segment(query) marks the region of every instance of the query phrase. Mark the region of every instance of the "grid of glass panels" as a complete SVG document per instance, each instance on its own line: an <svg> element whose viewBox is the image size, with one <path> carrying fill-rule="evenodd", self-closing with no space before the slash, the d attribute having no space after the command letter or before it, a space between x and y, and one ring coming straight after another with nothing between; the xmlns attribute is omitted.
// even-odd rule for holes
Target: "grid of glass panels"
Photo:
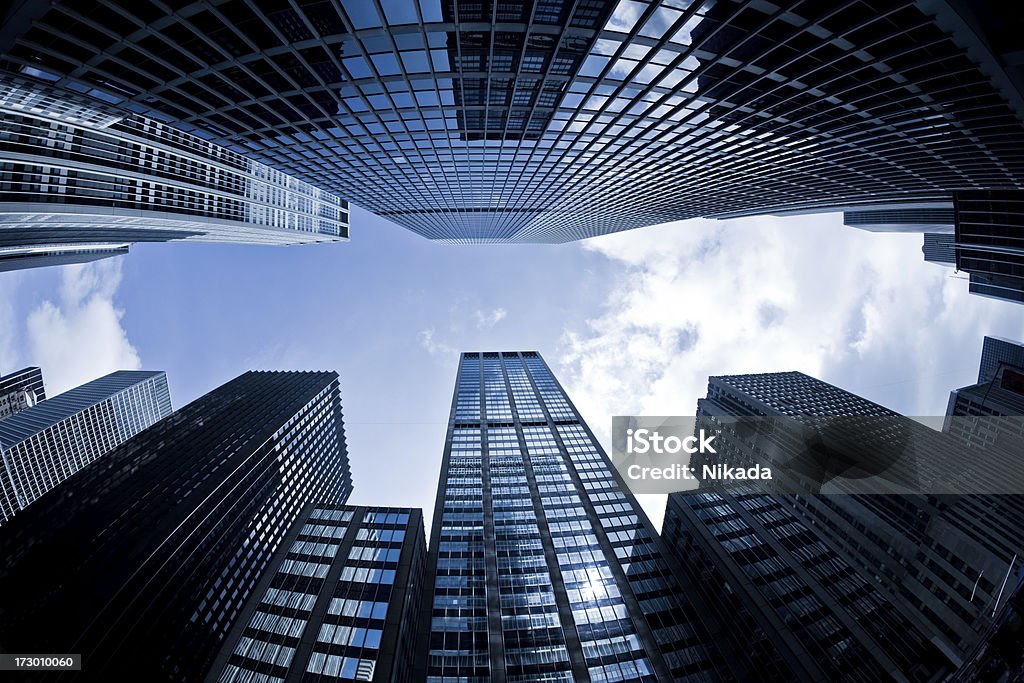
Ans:
<svg viewBox="0 0 1024 683"><path fill-rule="evenodd" d="M563 241L684 218L871 203L881 198L947 199L951 189L1020 186L1024 164L1019 102L1003 99L1013 86L993 83L995 61L979 66L962 46L913 0L877 4L864 0L697 0L546 0L542 2L438 0L319 0L294 4L239 1L161 3L155 0L105 0L87 5L65 0L36 20L4 57L3 68L66 84L201 134L317 183L430 238L454 241ZM951 11L941 22L963 36L984 22L959 20Z"/></svg>
<svg viewBox="0 0 1024 683"><path fill-rule="evenodd" d="M223 668L215 668L207 680L219 683L279 683L287 679L316 683L384 680L408 681L408 666L392 661L411 657L404 631L411 629L418 605L418 584L424 545L421 516L406 508L388 508L320 505L311 507L290 535L287 551L276 558L264 592L249 613L243 629L234 633Z"/></svg>
<svg viewBox="0 0 1024 683"><path fill-rule="evenodd" d="M335 195L209 141L181 132L166 123L134 114L124 115L106 103L89 104L88 99L32 82L0 76L0 202L9 203L1 219L4 245L22 246L54 243L84 243L104 240L161 241L172 239L281 244L339 240L348 237L348 207ZM110 229L118 223L111 218L136 218L121 222L122 230ZM138 211L159 212L160 216L139 216ZM45 213L60 216L43 220Z"/></svg>
<svg viewBox="0 0 1024 683"><path fill-rule="evenodd" d="M0 454L4 460L0 472L0 526L15 514L82 468L171 413L171 403L165 373L150 371L117 371L26 409L0 423Z"/></svg>
<svg viewBox="0 0 1024 683"><path fill-rule="evenodd" d="M951 671L957 660L970 652L988 620L980 605L995 601L988 576L1003 574L1015 553L1022 552L1020 503L1011 496L838 495L809 492L796 495L773 494L770 502L781 506L778 513L796 520L787 527L796 531L798 522L807 532L787 536L787 542L805 545L798 552L815 554L822 541L859 572L871 577L886 605L856 618L866 623L880 647L878 656L896 661L903 672L925 675ZM698 414L759 415L786 415L794 418L838 416L898 416L893 411L820 380L796 372L710 377L707 398L698 403ZM925 477L951 446L943 435L910 421L905 424L914 428L913 438L929 445L930 458L919 463L919 470ZM744 458L761 461L756 446L736 436L723 444ZM912 663L904 659L904 653L922 649L922 640L933 650ZM953 450L959 461L971 463L971 453ZM856 610L856 602L842 601L845 610ZM907 616L909 626L893 615L898 611ZM960 406L959 397L950 408L955 414ZM806 557L799 556L791 562L807 564ZM824 586L830 582L824 577L818 577Z"/></svg>
<svg viewBox="0 0 1024 683"><path fill-rule="evenodd" d="M507 681L600 681L715 680L722 675L722 659L692 604L683 595L634 499L621 488L609 464L538 353L464 354L461 362L435 522L436 567L427 677L433 683L487 681L498 675ZM465 420L470 408L463 400L475 385L483 390L476 394L483 419Z"/></svg>

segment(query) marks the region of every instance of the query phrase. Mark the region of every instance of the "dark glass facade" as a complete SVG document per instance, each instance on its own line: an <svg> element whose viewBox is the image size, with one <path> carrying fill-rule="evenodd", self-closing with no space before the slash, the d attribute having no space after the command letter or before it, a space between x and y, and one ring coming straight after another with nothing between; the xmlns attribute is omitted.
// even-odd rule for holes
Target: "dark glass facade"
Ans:
<svg viewBox="0 0 1024 683"><path fill-rule="evenodd" d="M0 422L0 454L2 461L0 472L0 525L81 469L171 413L171 402L165 373L158 371L117 371L27 408Z"/></svg>
<svg viewBox="0 0 1024 683"><path fill-rule="evenodd" d="M28 367L0 377L0 421L45 399L45 389L41 369L37 367Z"/></svg>
<svg viewBox="0 0 1024 683"><path fill-rule="evenodd" d="M248 372L182 408L68 479L0 530L0 590L6 597L0 605L0 649L6 652L82 653L84 666L77 680L197 681L207 673L226 636L304 506L313 500L342 505L351 491L337 376L334 372Z"/></svg>
<svg viewBox="0 0 1024 683"><path fill-rule="evenodd" d="M745 659L724 649L714 614L703 604L699 586L682 586L665 556L660 539L542 358L535 352L463 353L460 362L431 534L427 605L430 629L421 650L425 652L426 680L435 683L563 681L710 681L726 678L745 666Z"/></svg>
<svg viewBox="0 0 1024 683"><path fill-rule="evenodd" d="M210 683L256 683L370 681L381 683L411 683L426 561L426 547L421 509L310 504L303 509L235 626L206 681Z"/></svg>
<svg viewBox="0 0 1024 683"><path fill-rule="evenodd" d="M952 671L970 652L990 623L987 614L999 598L999 581L1021 548L1024 517L1015 496L965 495L931 495L773 494L770 486L751 493L723 491L671 495L665 528L685 564L703 566L684 548L703 547L704 564L718 560L714 569L726 578L748 576L748 611L758 615L757 600L777 598L770 581L757 577L758 566L750 564L779 554L779 543L794 557L777 564L780 575L807 573L809 561L829 568L815 580L834 600L866 630L870 640L858 640L862 651L879 666L895 662L897 671L913 679ZM698 402L699 415L820 417L837 416L896 416L895 412L814 378L793 372L709 378L708 397ZM730 446L756 460L763 460L763 448L735 435L729 439ZM809 648L804 656L817 667L835 663L833 651ZM949 438L921 426L913 438L933 440L936 450ZM804 615L790 626L805 628L815 620ZM747 553L742 545L750 543L769 550ZM738 520L737 536L731 535L729 516ZM708 513L717 509L726 519ZM720 563L730 555L734 563Z"/></svg>
<svg viewBox="0 0 1024 683"><path fill-rule="evenodd" d="M1015 368L1019 371L1024 371L1024 343L998 337L985 336L984 340L979 368L978 382L988 382L995 378L999 370L1003 367Z"/></svg>
<svg viewBox="0 0 1024 683"><path fill-rule="evenodd" d="M24 2L0 35L2 69L85 92L133 112L166 121L316 184L434 240L560 242L674 220L874 205L881 201L948 201L953 189L1021 187L1024 176L1024 110L1017 79L991 36L1002 33L1000 6L990 3L976 13L964 2L897 0L880 5L863 0L571 1L360 0L159 2L154 0L61 1L48 8Z"/></svg>
<svg viewBox="0 0 1024 683"><path fill-rule="evenodd" d="M956 268L970 274L970 292L1024 304L1024 192L1015 190L989 190L985 191L960 191L955 194L956 232Z"/></svg>

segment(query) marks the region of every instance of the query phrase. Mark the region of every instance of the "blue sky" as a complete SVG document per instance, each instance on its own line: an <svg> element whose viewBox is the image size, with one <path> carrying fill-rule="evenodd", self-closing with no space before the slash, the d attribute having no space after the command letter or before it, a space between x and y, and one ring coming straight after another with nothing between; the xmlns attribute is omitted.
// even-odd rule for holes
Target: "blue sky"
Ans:
<svg viewBox="0 0 1024 683"><path fill-rule="evenodd" d="M0 371L31 364L41 365L50 395L120 367L166 370L176 408L248 369L331 369L339 371L355 488L352 502L432 507L459 350L536 349L545 356L594 430L606 441L612 414L691 414L710 374L803 370L909 415L943 414L949 389L974 381L984 333L1024 339L1024 307L968 295L966 282L947 269L922 262L920 235L874 234L844 227L838 215L689 222L653 227L566 245L457 246L436 244L354 207L350 243L286 248L182 244L135 245L128 256L87 266L0 273ZM658 499L644 500L656 521L664 504Z"/></svg>

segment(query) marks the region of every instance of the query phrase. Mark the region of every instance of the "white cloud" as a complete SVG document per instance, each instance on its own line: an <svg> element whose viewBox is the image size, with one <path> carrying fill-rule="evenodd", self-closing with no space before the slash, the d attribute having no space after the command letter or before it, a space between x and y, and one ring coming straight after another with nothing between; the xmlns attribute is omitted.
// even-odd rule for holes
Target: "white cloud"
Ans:
<svg viewBox="0 0 1024 683"><path fill-rule="evenodd" d="M114 298L121 279L121 258L112 258L88 264L63 267L59 301L44 300L29 315L27 321L27 354L31 363L42 367L49 397L118 369L137 369L142 366L138 353L130 342L122 325L123 310L116 307Z"/></svg>
<svg viewBox="0 0 1024 683"><path fill-rule="evenodd" d="M435 338L436 332L434 328L431 328L420 331L418 336L421 347L432 355L455 355L458 351L453 347Z"/></svg>
<svg viewBox="0 0 1024 683"><path fill-rule="evenodd" d="M477 309L474 314L477 322L477 329L483 329L493 327L507 316L507 311L503 308L499 307L487 313Z"/></svg>
<svg viewBox="0 0 1024 683"><path fill-rule="evenodd" d="M567 391L599 437L607 444L612 414L692 415L711 375L800 370L909 415L942 415L950 389L973 381L985 333L1024 339L1024 317L1017 305L969 295L966 281L953 276L953 269L923 262L920 234L874 234L842 226L840 214L795 217L762 217L724 222L697 220L617 234L586 241L583 248L601 253L621 268L605 308L582 329L566 330L558 365ZM659 518L664 503L644 501L653 518Z"/></svg>

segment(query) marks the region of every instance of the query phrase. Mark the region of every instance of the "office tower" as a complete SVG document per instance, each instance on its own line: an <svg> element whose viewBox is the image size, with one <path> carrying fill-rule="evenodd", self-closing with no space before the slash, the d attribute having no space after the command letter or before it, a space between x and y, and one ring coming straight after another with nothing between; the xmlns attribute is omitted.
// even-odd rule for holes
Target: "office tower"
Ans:
<svg viewBox="0 0 1024 683"><path fill-rule="evenodd" d="M949 266L955 266L955 236L947 233L932 233L926 232L923 236L923 242L922 251L926 262Z"/></svg>
<svg viewBox="0 0 1024 683"><path fill-rule="evenodd" d="M210 683L265 681L347 680L404 683L413 681L412 670L422 598L426 552L422 510L416 509L311 504L302 510L240 616L206 680Z"/></svg>
<svg viewBox="0 0 1024 683"><path fill-rule="evenodd" d="M985 191L959 191L955 193L956 234L956 268L970 274L970 292L1017 303L1024 303L1024 192L1013 190L989 190Z"/></svg>
<svg viewBox="0 0 1024 683"><path fill-rule="evenodd" d="M1004 338L985 335L979 367L978 382L987 382L995 378L1000 370L1004 367L1014 368L1018 371L1024 371L1024 343L1014 341Z"/></svg>
<svg viewBox="0 0 1024 683"><path fill-rule="evenodd" d="M716 614L703 605L700 586L682 587L665 557L659 537L542 358L535 352L489 352L461 354L431 532L427 585L432 594L425 606L430 618L424 645L427 681L522 683L530 681L714 681L745 665L745 655L728 652L714 622Z"/></svg>
<svg viewBox="0 0 1024 683"><path fill-rule="evenodd" d="M874 585L895 611L915 624L899 638L886 634L881 642L889 657L895 654L891 644L901 643L915 633L924 635L937 650L919 661L922 665L958 664L971 650L989 624L986 614L999 602L1000 583L1016 553L1024 554L1020 540L1024 535L1024 512L1011 495L844 494L840 493L825 495L771 495L766 499L795 515L816 541L835 552L860 573L875 579ZM987 472L979 449L973 455L950 437L902 418L890 410L817 379L793 372L709 378L708 397L697 404L699 415L740 415L789 416L798 422L811 417L846 416L880 416L890 418L914 440L928 445L918 450L937 460L946 448L958 456L958 467L928 471L935 461L918 462L923 481L944 476L953 484L961 471ZM751 442L735 437L729 443L750 452ZM879 443L891 438L892 431L882 434ZM684 497L676 499L678 504L690 503ZM899 645L900 651L911 651L908 646ZM771 486L760 490L772 494Z"/></svg>
<svg viewBox="0 0 1024 683"><path fill-rule="evenodd" d="M248 372L194 401L92 463L0 529L0 645L2 652L82 653L82 680L197 681L206 675L221 644L304 506L311 501L342 505L352 491L336 372Z"/></svg>
<svg viewBox="0 0 1024 683"><path fill-rule="evenodd" d="M1007 586L1010 596L994 620L991 629L985 634L985 638L972 655L949 681L953 683L975 683L979 681L1018 681L1024 678L1024 632L1020 627L1024 617L1024 573L1017 577L1016 585Z"/></svg>
<svg viewBox="0 0 1024 683"><path fill-rule="evenodd" d="M25 409L0 422L0 453L4 466L0 474L0 525L4 524L34 501L86 466L171 413L171 402L165 373L157 371L117 371Z"/></svg>
<svg viewBox="0 0 1024 683"><path fill-rule="evenodd" d="M935 233L953 233L954 215L951 201L897 205L885 204L877 207L866 207L855 210L845 211L843 215L845 225L874 232L916 232Z"/></svg>
<svg viewBox="0 0 1024 683"><path fill-rule="evenodd" d="M1024 344L1003 338L986 336L984 339L977 384L952 390L946 413L950 417L1001 417L1024 416ZM963 425L956 421L947 419L946 431L958 431ZM992 425L1008 427L1017 423L1012 420L991 421Z"/></svg>
<svg viewBox="0 0 1024 683"><path fill-rule="evenodd" d="M0 75L0 270L84 262L128 252L128 243L179 240L283 245L342 240L348 237L348 206L336 196L203 138L171 128L165 122L118 109L106 102L19 77Z"/></svg>
<svg viewBox="0 0 1024 683"><path fill-rule="evenodd" d="M1024 100L1013 56L1016 46L1005 30L1009 6L897 0L878 7L856 0L759 2L728 0L719 2L578 0L487 2L440 0L374 3L357 0L280 3L111 0L98 4L67 0L53 4L23 3L9 12L0 35L0 69L93 92L128 110L165 121L328 189L428 238L452 242L561 242L674 220L926 202L948 202L953 189L1021 187L1024 176Z"/></svg>
<svg viewBox="0 0 1024 683"><path fill-rule="evenodd" d="M41 401L46 399L41 369L37 367L28 367L4 376L0 376L0 421Z"/></svg>

